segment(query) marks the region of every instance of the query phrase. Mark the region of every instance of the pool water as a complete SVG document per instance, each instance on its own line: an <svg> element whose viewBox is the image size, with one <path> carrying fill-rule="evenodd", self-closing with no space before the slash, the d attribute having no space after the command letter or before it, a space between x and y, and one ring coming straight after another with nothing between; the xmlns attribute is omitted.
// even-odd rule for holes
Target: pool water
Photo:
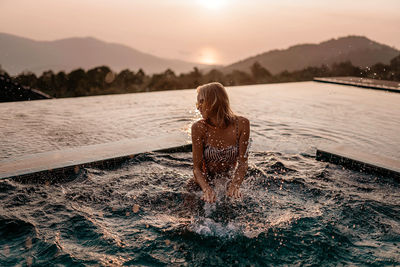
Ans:
<svg viewBox="0 0 400 267"><path fill-rule="evenodd" d="M243 195L242 200L233 200L225 197L222 179L217 191L219 195L217 204L206 204L200 200L201 192L186 192L185 185L192 176L192 161L190 153L151 153L141 154L113 169L87 168L71 180L50 183L45 176L40 183L21 183L8 179L0 180L0 266L127 266L131 265L148 266L221 266L354 265L365 266L400 265L400 198L399 181L344 169L339 166L315 160L315 147L329 145L344 145L373 154L400 160L400 127L400 94L313 82L244 86L228 88L233 110L250 119L253 143L250 153L248 174L241 188ZM0 160L11 160L27 154L145 137L151 138L166 133L185 132L189 135L190 126L199 117L194 108L196 97L195 89L177 91L46 100L0 104Z"/></svg>
<svg viewBox="0 0 400 267"><path fill-rule="evenodd" d="M359 150L400 160L400 94L340 85L311 82L288 83L229 87L228 91L233 111L248 118L251 123L251 135L254 141L253 147L260 151L274 151L292 153L315 153L315 148L321 145L347 145ZM200 117L195 111L196 90L184 90L58 99L4 103L0 103L0 162L29 154L82 146L120 141L124 139L149 138L176 132L187 132L189 141L190 125Z"/></svg>
<svg viewBox="0 0 400 267"><path fill-rule="evenodd" d="M196 266L225 265L249 266L312 265L400 265L400 196L399 183L392 179L349 171L335 165L316 161L312 156L274 152L251 152L249 171L242 188L243 197L240 201L226 198L221 190L216 204L206 204L200 200L200 194L185 191L185 184L192 176L191 153L148 153L139 155L114 169L85 169L73 180L55 184L22 184L9 180L0 181L1 194L0 241L2 266L25 264L34 266L57 265L75 266L84 265Z"/></svg>

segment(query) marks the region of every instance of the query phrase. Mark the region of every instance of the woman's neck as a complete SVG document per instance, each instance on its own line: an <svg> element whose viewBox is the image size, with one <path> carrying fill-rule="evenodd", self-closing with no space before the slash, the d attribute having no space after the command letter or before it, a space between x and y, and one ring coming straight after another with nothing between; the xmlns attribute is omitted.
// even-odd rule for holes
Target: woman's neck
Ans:
<svg viewBox="0 0 400 267"><path fill-rule="evenodd" d="M218 124L217 119L214 117L210 117L212 118L207 118L206 122L211 126L217 128L226 128L227 126L228 125L222 124L223 125Z"/></svg>
<svg viewBox="0 0 400 267"><path fill-rule="evenodd" d="M206 119L208 120L206 120L208 124L215 127L219 127L218 122L217 124L217 119L213 117L209 118Z"/></svg>

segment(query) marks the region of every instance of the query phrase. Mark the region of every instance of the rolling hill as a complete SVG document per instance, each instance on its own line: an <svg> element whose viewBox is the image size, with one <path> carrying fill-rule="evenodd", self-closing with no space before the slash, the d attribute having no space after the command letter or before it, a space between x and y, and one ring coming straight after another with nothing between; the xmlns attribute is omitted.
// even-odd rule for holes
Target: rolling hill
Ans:
<svg viewBox="0 0 400 267"><path fill-rule="evenodd" d="M257 61L265 68L269 70L272 74L276 74L285 70L290 71L300 70L310 66L320 66L324 64L328 66L332 64L346 61L350 61L353 65L361 67L370 66L377 63L389 64L390 60L400 54L400 51L396 49L383 44L378 43L362 36L349 36L330 40L316 44L306 44L296 45L283 50L272 50L237 62L224 67L221 70L226 73L236 70L250 72L250 67Z"/></svg>
<svg viewBox="0 0 400 267"><path fill-rule="evenodd" d="M87 69L99 66L106 65L115 71L119 71L127 68L133 70L137 70L141 68L147 73L151 73L162 72L169 68L178 73L191 71L196 65L199 68L209 68L210 66L178 60L166 59L147 54L127 46L119 44L109 43L90 37L82 38L70 38L53 41L37 41L4 33L0 33L0 61L1 67L11 75L15 75L25 71L30 71L40 75L44 71L51 70L57 72L62 70L68 72L74 69L80 68Z"/></svg>

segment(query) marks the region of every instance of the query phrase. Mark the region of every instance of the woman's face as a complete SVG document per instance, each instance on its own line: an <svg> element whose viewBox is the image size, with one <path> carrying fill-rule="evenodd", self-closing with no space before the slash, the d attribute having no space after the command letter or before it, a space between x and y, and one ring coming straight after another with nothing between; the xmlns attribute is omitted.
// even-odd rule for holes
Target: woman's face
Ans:
<svg viewBox="0 0 400 267"><path fill-rule="evenodd" d="M205 106L204 98L199 95L201 94L198 94L197 97L197 101L196 106L198 110L199 110L201 114L204 119L207 119L207 110Z"/></svg>

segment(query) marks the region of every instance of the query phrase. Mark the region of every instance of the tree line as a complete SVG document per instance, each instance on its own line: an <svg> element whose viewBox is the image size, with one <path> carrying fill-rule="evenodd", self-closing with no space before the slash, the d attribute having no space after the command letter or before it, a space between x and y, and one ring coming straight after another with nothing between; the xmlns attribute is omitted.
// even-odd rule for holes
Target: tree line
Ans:
<svg viewBox="0 0 400 267"><path fill-rule="evenodd" d="M257 62L252 65L249 73L243 71L235 70L229 73L224 73L217 69L213 69L206 72L202 71L195 67L192 71L178 75L173 71L169 69L161 73L148 75L141 68L136 72L126 69L116 73L106 66L101 66L90 69L86 71L80 68L67 73L63 71L56 73L50 70L42 73L39 77L30 72L25 72L11 78L22 85L37 89L55 98L110 94L145 92L194 88L201 84L216 81L220 82L226 86L246 85L270 83L309 81L316 77L352 76L385 80L400 81L400 55L391 60L389 64L378 63L369 67L363 68L355 66L350 61L334 64L330 66L322 65L318 67L308 67L304 69L290 72L286 71L273 75L265 68ZM0 73L8 77L10 76L0 68Z"/></svg>

